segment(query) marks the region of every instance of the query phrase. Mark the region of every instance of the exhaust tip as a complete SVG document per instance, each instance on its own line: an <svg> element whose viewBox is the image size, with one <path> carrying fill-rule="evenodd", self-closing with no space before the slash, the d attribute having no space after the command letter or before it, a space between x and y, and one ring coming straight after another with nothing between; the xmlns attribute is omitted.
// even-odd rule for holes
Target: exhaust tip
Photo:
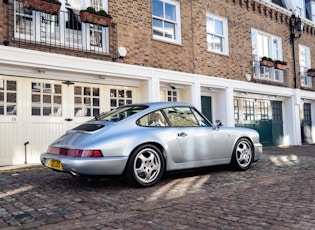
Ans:
<svg viewBox="0 0 315 230"><path fill-rule="evenodd" d="M74 177L80 177L80 173L79 175L78 173L74 171L70 171L70 174Z"/></svg>

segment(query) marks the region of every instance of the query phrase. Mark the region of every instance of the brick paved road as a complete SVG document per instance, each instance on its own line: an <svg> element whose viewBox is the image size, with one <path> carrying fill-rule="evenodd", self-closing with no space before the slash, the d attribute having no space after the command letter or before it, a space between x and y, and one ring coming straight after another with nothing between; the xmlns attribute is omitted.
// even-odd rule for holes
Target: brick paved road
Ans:
<svg viewBox="0 0 315 230"><path fill-rule="evenodd" d="M265 148L264 158L260 162L256 163L247 172L235 172L226 167L214 167L193 172L169 174L158 184L152 188L142 189L131 188L119 179L104 179L74 178L66 174L59 173L37 166L16 170L0 170L0 229L158 229L162 230L175 229L301 229L315 229L315 145L290 148Z"/></svg>

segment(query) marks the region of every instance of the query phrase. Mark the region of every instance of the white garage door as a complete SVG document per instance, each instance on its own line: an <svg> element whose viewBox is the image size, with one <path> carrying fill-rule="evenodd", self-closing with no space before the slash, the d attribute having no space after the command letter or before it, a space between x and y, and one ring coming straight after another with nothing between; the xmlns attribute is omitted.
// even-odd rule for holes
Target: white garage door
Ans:
<svg viewBox="0 0 315 230"><path fill-rule="evenodd" d="M55 81L50 80L2 77L0 80L0 166L28 163L39 163L39 155L46 150L49 144L64 133L68 129L72 128L85 121L92 119L94 116L118 106L134 102L133 95L137 94L135 88L121 87L93 84L70 82Z"/></svg>

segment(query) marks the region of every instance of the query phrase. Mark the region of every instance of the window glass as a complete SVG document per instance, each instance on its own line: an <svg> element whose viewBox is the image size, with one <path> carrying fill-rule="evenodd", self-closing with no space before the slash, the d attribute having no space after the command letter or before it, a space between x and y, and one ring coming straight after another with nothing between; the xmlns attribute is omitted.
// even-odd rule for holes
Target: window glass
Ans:
<svg viewBox="0 0 315 230"><path fill-rule="evenodd" d="M178 1L168 0L152 0L152 23L153 37L159 39L179 43L181 42L180 37L180 19L179 14L180 6Z"/></svg>
<svg viewBox="0 0 315 230"><path fill-rule="evenodd" d="M75 96L74 97L74 115L77 117L96 116L100 114L100 102L99 104L100 97L99 93L100 89L97 87L89 87L75 86L74 91Z"/></svg>
<svg viewBox="0 0 315 230"><path fill-rule="evenodd" d="M254 101L252 100L244 100L243 103L244 103L243 105L243 109L245 113L244 112L245 118L245 120L254 120Z"/></svg>
<svg viewBox="0 0 315 230"><path fill-rule="evenodd" d="M119 106L121 106L131 104L133 103L132 95L132 90L124 89L116 89L112 88L111 90L110 88L110 105L111 109L113 109Z"/></svg>
<svg viewBox="0 0 315 230"><path fill-rule="evenodd" d="M171 126L180 127L185 127L199 126L199 124L192 110L188 107L174 107L172 108L168 108L164 109L164 111L168 118L171 124Z"/></svg>
<svg viewBox="0 0 315 230"><path fill-rule="evenodd" d="M74 0L59 0L62 4L60 13L57 15L52 15L38 11L25 9L21 0L14 0L15 8L14 17L15 27L15 37L25 41L32 41L44 43L49 45L56 44L68 49L82 49L93 52L98 52L108 54L109 50L108 41L108 28L88 23L81 22L80 15L80 11L89 6L94 7L98 12L101 8L107 11L107 0L92 0L88 1Z"/></svg>
<svg viewBox="0 0 315 230"><path fill-rule="evenodd" d="M311 69L311 62L310 47L309 47L299 44L299 60L300 68L301 84L304 88L305 87L311 88L313 84L312 83L312 77L307 75L307 71L310 67Z"/></svg>
<svg viewBox="0 0 315 230"><path fill-rule="evenodd" d="M6 80L0 80L0 115L17 115L17 83L16 81Z"/></svg>
<svg viewBox="0 0 315 230"><path fill-rule="evenodd" d="M201 115L201 114L194 109L192 109L193 112L200 126L211 126L207 120L202 116Z"/></svg>
<svg viewBox="0 0 315 230"><path fill-rule="evenodd" d="M137 124L141 126L151 127L155 127L168 126L168 124L165 119L164 116L161 111L156 111L144 116L137 121Z"/></svg>
<svg viewBox="0 0 315 230"><path fill-rule="evenodd" d="M210 14L208 14L206 18L207 34L207 41L208 51L212 51L224 54L228 54L228 44L227 23L227 19L225 18Z"/></svg>
<svg viewBox="0 0 315 230"><path fill-rule="evenodd" d="M256 29L252 29L251 33L252 39L252 50L253 62L254 72L253 77L257 79L276 82L283 83L284 79L284 70L276 69L273 62L267 65L265 63L261 62L264 57L269 58L273 60L273 61L278 60L282 61L282 43L281 38L276 36Z"/></svg>
<svg viewBox="0 0 315 230"><path fill-rule="evenodd" d="M163 1L159 0L153 0L152 3L152 11L153 15L159 17L163 18L164 17L163 10Z"/></svg>
<svg viewBox="0 0 315 230"><path fill-rule="evenodd" d="M169 4L170 3L165 3L165 18L169 20L176 21L176 9L175 5Z"/></svg>
<svg viewBox="0 0 315 230"><path fill-rule="evenodd" d="M35 116L54 116L58 117L62 116L62 108L61 104L62 100L62 95L61 84L51 84L39 82L33 82L31 83L32 91L31 99L32 105L32 115Z"/></svg>
<svg viewBox="0 0 315 230"><path fill-rule="evenodd" d="M99 120L114 122L117 122L129 117L147 108L147 106L123 106L114 109L110 111L100 115L95 119Z"/></svg>

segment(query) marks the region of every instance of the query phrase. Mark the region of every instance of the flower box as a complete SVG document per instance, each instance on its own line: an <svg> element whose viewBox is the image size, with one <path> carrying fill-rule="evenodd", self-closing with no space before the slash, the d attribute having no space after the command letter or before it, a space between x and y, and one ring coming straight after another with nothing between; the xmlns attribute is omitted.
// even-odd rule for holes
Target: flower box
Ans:
<svg viewBox="0 0 315 230"><path fill-rule="evenodd" d="M39 11L45 13L54 15L58 15L60 11L61 5L61 3L59 2L55 3L42 0L22 0L23 6L25 9Z"/></svg>
<svg viewBox="0 0 315 230"><path fill-rule="evenodd" d="M89 13L90 12L86 12L82 11L84 12L80 12L80 18L81 22L93 24L102 26L107 27L111 25L111 21L112 19L108 17L105 17L100 15Z"/></svg>
<svg viewBox="0 0 315 230"><path fill-rule="evenodd" d="M275 69L283 70L283 71L287 69L287 65L282 64L278 63L275 63L274 68L275 66Z"/></svg>
<svg viewBox="0 0 315 230"><path fill-rule="evenodd" d="M313 77L315 77L315 70L313 71L307 71L307 75Z"/></svg>
<svg viewBox="0 0 315 230"><path fill-rule="evenodd" d="M274 67L274 62L273 61L265 60L261 60L260 63L261 66L265 66L270 68L273 67Z"/></svg>

